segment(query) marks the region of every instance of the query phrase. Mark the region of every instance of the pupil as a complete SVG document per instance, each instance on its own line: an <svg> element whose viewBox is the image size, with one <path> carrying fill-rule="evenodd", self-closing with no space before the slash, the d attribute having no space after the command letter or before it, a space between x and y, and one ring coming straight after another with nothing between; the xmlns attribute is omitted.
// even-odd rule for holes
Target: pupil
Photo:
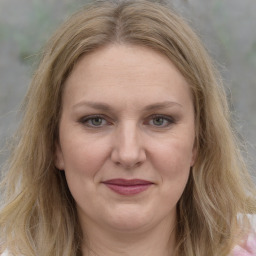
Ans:
<svg viewBox="0 0 256 256"><path fill-rule="evenodd" d="M159 117L154 119L154 124L159 126L160 125L164 124L163 123L163 118Z"/></svg>
<svg viewBox="0 0 256 256"><path fill-rule="evenodd" d="M102 118L96 117L98 118L93 118L92 120L92 124L96 126L101 125L102 121Z"/></svg>

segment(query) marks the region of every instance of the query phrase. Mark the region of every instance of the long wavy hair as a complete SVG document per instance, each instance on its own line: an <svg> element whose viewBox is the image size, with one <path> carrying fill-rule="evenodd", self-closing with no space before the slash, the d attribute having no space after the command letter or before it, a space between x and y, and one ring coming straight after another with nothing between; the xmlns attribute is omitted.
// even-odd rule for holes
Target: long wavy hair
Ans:
<svg viewBox="0 0 256 256"><path fill-rule="evenodd" d="M197 160L191 171L187 185L177 205L176 246L176 255L189 256L217 256L227 255L240 235L237 219L238 214L256 213L255 188L246 169L234 131L230 124L230 114L222 82L212 62L197 36L187 24L168 7L155 1L136 0L126 1L95 1L72 16L55 34L47 44L24 101L23 108L23 118L14 140L12 151L1 187L0 238L2 249L8 248L14 255L22 254L28 256L62 256L81 255L81 242L83 238L77 215L75 204L67 185L64 172L55 168L55 152L58 141L58 128L62 106L62 97L65 81L80 58L85 55L109 44L127 44L138 45L150 48L168 57L189 83L193 97L195 115Z"/></svg>

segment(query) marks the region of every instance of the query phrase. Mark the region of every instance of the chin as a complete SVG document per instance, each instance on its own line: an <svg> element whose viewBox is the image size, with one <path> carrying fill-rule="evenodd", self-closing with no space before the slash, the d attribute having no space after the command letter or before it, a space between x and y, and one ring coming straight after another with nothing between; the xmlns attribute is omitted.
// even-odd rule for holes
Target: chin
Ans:
<svg viewBox="0 0 256 256"><path fill-rule="evenodd" d="M153 216L152 216L147 212L143 212L137 208L136 208L127 207L121 211L117 212L114 213L116 214L111 214L111 217L108 222L109 222L109 226L113 227L112 228L121 232L131 232L140 231L142 232L154 225L155 220L153 220Z"/></svg>

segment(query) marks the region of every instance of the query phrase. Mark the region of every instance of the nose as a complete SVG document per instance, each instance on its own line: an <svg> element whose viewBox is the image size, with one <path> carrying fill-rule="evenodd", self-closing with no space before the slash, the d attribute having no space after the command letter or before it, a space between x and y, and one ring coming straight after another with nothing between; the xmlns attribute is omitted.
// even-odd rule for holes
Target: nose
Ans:
<svg viewBox="0 0 256 256"><path fill-rule="evenodd" d="M130 123L126 123L128 124L121 125L117 128L115 133L113 137L113 144L114 146L111 155L111 160L116 164L121 166L126 169L130 169L141 165L146 159L146 154L144 146L142 140L140 131L136 124Z"/></svg>

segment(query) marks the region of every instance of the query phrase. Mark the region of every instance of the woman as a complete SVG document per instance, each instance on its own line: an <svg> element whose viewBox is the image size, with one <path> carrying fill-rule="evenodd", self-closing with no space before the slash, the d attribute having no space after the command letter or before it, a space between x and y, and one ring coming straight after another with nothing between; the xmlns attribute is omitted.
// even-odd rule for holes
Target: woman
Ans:
<svg viewBox="0 0 256 256"><path fill-rule="evenodd" d="M101 1L90 5L74 15L58 30L47 46L24 103L24 117L17 135L17 141L10 160L9 169L3 181L4 200L0 216L2 250L5 255L67 255L149 255L173 256L178 255L255 255L255 238L253 216L256 212L255 189L243 162L234 133L230 126L229 111L221 81L208 56L197 37L184 21L163 5L147 1Z"/></svg>

